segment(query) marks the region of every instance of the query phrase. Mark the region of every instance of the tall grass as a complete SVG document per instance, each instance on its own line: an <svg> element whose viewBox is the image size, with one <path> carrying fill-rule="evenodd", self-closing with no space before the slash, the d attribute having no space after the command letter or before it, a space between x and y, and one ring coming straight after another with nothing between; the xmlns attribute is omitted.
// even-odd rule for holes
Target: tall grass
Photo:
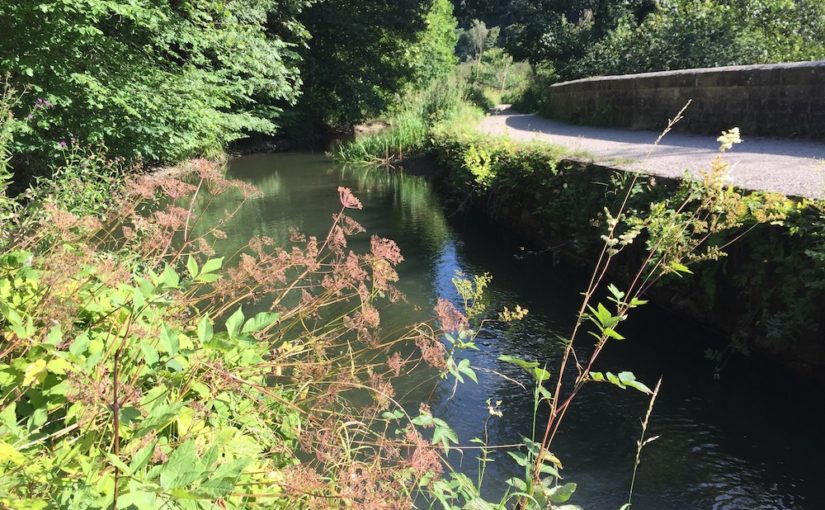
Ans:
<svg viewBox="0 0 825 510"><path fill-rule="evenodd" d="M410 154L426 148L431 130L440 124L468 123L473 122L480 115L467 101L467 83L459 76L454 74L437 80L424 90L418 91L409 91L398 99L395 107L387 114L388 128L378 133L362 136L340 145L335 152L336 158L343 162L368 164L384 166L393 166Z"/></svg>

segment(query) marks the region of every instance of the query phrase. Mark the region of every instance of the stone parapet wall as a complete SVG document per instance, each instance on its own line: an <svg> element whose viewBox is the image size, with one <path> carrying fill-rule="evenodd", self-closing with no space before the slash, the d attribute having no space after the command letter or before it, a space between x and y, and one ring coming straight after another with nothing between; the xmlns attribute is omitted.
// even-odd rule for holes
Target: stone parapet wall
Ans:
<svg viewBox="0 0 825 510"><path fill-rule="evenodd" d="M661 130L688 101L693 101L676 129L703 134L715 134L732 127L740 127L743 136L760 136L825 139L825 61L784 64L735 66L589 78L556 84L550 87L547 115L558 119L573 122L645 130Z"/></svg>

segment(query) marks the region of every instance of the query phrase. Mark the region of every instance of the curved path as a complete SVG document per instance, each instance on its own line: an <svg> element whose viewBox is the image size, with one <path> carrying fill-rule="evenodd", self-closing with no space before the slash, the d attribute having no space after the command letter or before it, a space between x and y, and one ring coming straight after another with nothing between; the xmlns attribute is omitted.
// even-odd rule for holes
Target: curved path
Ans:
<svg viewBox="0 0 825 510"><path fill-rule="evenodd" d="M657 147L653 145L659 134L654 132L572 125L532 115L518 113L506 107L500 113L486 117L479 126L480 132L500 136L505 136L518 141L541 141L563 146L572 151L582 151L597 163L615 168L680 179L686 170L696 175L701 170L707 168L718 153L719 144L714 137L673 132L667 135ZM791 196L814 198L825 198L825 142L761 138L749 138L747 133L741 133L743 141L726 154L726 159L731 163L730 178L734 185L743 189L779 192Z"/></svg>

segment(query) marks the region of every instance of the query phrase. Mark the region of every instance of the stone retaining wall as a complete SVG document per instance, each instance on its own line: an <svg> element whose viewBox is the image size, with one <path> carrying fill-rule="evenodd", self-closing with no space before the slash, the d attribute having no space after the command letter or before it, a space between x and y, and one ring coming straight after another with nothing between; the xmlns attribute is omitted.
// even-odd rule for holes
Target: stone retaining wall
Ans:
<svg viewBox="0 0 825 510"><path fill-rule="evenodd" d="M743 136L763 136L825 139L825 61L784 64L736 66L590 78L556 84L550 87L549 111L545 113L555 118L571 122L659 131L691 99L692 103L676 129L705 134L715 134L732 127L740 127Z"/></svg>

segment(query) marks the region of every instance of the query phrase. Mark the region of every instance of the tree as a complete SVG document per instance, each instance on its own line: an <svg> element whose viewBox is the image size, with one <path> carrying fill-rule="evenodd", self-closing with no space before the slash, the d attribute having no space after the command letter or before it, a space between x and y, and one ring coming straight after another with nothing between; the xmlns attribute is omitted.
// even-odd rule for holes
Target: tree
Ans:
<svg viewBox="0 0 825 510"><path fill-rule="evenodd" d="M273 103L292 104L297 100L300 85L295 48L307 35L294 16L307 4L307 0L245 0L187 1L145 0L140 2L121 0L11 0L4 3L0 26L4 36L0 44L0 73L7 74L14 88L27 91L18 114L31 116L30 128L19 136L16 151L41 160L64 144L105 145L108 155L144 162L171 161L221 150L225 144L254 131L273 132L280 111Z"/></svg>
<svg viewBox="0 0 825 510"><path fill-rule="evenodd" d="M329 0L316 3L302 13L300 20L313 36L303 51L302 75L304 79L304 93L298 107L300 118L296 123L313 128L320 125L342 128L381 112L391 102L392 96L416 79L415 49L420 37L427 29L427 18L434 1L402 0Z"/></svg>
<svg viewBox="0 0 825 510"><path fill-rule="evenodd" d="M818 0L744 0L724 2L699 2L692 0L670 0L639 22L634 19L624 19L615 30L593 46L586 56L570 68L572 76L631 73L635 72L729 65L813 60L825 58L825 5Z"/></svg>
<svg viewBox="0 0 825 510"><path fill-rule="evenodd" d="M453 14L453 7L450 0L434 0L432 5L426 17L426 29L420 33L412 58L415 71L414 82L418 85L424 85L452 71L456 64L455 50L458 38L456 31L456 20Z"/></svg>

